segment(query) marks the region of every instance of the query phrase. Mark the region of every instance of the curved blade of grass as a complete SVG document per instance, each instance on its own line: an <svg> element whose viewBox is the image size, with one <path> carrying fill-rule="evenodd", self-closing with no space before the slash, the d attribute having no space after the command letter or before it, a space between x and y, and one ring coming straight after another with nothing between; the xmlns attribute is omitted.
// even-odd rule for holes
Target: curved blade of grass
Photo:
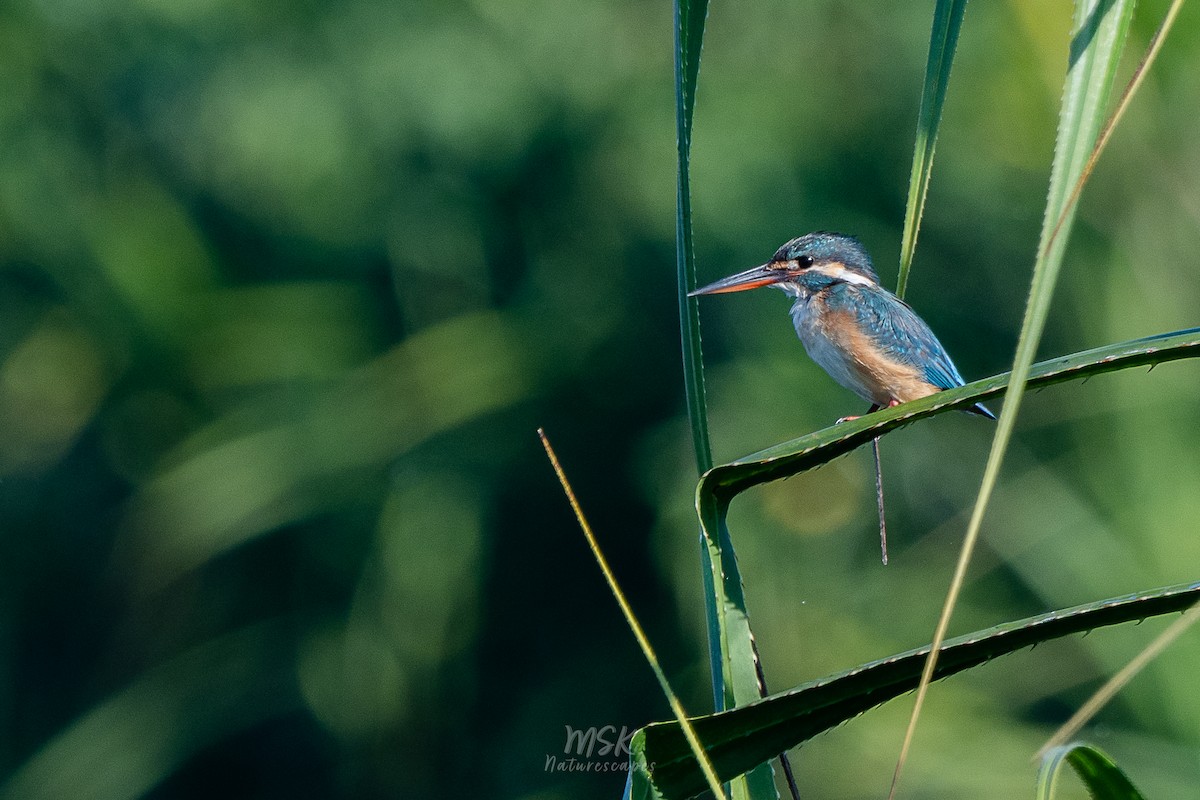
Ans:
<svg viewBox="0 0 1200 800"><path fill-rule="evenodd" d="M776 446L731 463L714 467L704 474L697 487L696 506L713 563L722 568L714 574L726 597L719 619L723 626L742 625L746 636L729 636L725 627L721 628L722 652L730 654L723 664L731 671L726 687L749 686L754 676L754 652L745 611L745 601L726 522L729 505L734 497L754 485L785 478L817 467L895 429L945 411L965 408L1005 392L1010 375L1003 374L836 425ZM1028 386L1041 387L1132 367L1150 365L1200 356L1200 327L1102 347L1041 362L1031 369ZM733 696L732 708L753 700L755 688Z"/></svg>
<svg viewBox="0 0 1200 800"><path fill-rule="evenodd" d="M1011 374L1005 373L835 425L772 447L730 463L714 467L703 476L697 488L697 505L702 510L708 503L723 509L738 494L755 485L789 477L822 465L888 432L934 415L956 409L960 410L1005 393ZM1129 368L1200 357L1200 331L1199 327L1136 339L1046 360L1030 368L1027 387L1038 388Z"/></svg>
<svg viewBox="0 0 1200 800"><path fill-rule="evenodd" d="M723 672L724 704L718 706L718 710L739 707L758 700L762 697L756 664L758 656L750 628L743 587L736 558L723 513L716 517L714 509L701 510L701 533L709 560L714 567L712 575L714 584L718 589L717 599L720 604L717 615L719 652ZM765 763L731 785L734 798L777 798L773 770Z"/></svg>
<svg viewBox="0 0 1200 800"><path fill-rule="evenodd" d="M1030 370L1045 324L1076 208L1072 188L1084 176L1084 169L1096 148L1116 69L1127 35L1134 4L1133 0L1077 0L1074 31L1070 47L1070 57L1048 197L1026 312L1016 349L1009 390L998 423L978 495L942 611L933 636L933 646L919 687L893 775L889 799L894 797L937 658L939 642L945 637L981 528L983 516L993 492L1014 426Z"/></svg>
<svg viewBox="0 0 1200 800"><path fill-rule="evenodd" d="M1036 799L1049 800L1053 798L1056 779L1064 763L1069 763L1074 769L1094 800L1143 800L1143 796L1112 758L1095 746L1083 742L1057 747L1046 755L1039 772Z"/></svg>
<svg viewBox="0 0 1200 800"><path fill-rule="evenodd" d="M1089 720L1122 688L1164 650L1200 619L1200 605L1194 605L1175 621L1099 689L1048 740L1033 758L1044 759L1050 751L1061 746L1077 734L1084 724Z"/></svg>
<svg viewBox="0 0 1200 800"><path fill-rule="evenodd" d="M687 296L696 286L690 193L690 151L693 115L708 0L675 0L675 83L677 138L677 208L676 231L678 300L680 319L686 400L698 470L701 474L712 465L708 431L697 299Z"/></svg>
<svg viewBox="0 0 1200 800"><path fill-rule="evenodd" d="M720 778L726 779L916 687L931 648L927 646L872 662L805 684L744 707L690 720ZM1064 636L1187 609L1200 598L1200 581L1086 604L1016 621L945 641L935 673L936 680L969 669L997 657ZM704 789L705 783L677 723L654 723L636 733L631 743L631 753L650 771L659 790L668 798L687 798Z"/></svg>
<svg viewBox="0 0 1200 800"><path fill-rule="evenodd" d="M618 605L654 674L676 718L708 784L715 797L724 798L724 792L676 694L671 687L652 647L607 562L553 448L543 430L539 428L537 432L548 458L588 543L590 549ZM636 770L631 777L631 792L643 793L642 789L633 789L633 785L644 781L653 782L646 770Z"/></svg>
<svg viewBox="0 0 1200 800"><path fill-rule="evenodd" d="M708 0L675 0L675 81L677 137L677 212L676 227L678 299L687 409L698 473L702 474L712 467L711 447L708 433L698 301L688 295L696 286L690 191L690 150L695 101ZM746 610L742 582L731 540L725 532L718 540L707 533L716 527L701 528L701 572L704 591L710 670L716 710L727 708L761 697L757 668L757 655ZM735 798L776 799L773 772L766 766L730 786Z"/></svg>
<svg viewBox="0 0 1200 800"><path fill-rule="evenodd" d="M935 10L921 101L919 109L916 139L906 209L896 295L902 299L905 293L929 185L936 141L959 33L966 8L966 0L938 0Z"/></svg>
<svg viewBox="0 0 1200 800"><path fill-rule="evenodd" d="M675 102L677 133L677 214L676 223L677 295L683 362L685 397L697 468L701 474L711 467L712 461L708 430L698 305L688 294L696 286L690 198L690 150L692 123L702 41L707 10L707 0L675 0ZM720 608L722 604L713 575L714 561L705 540L701 537L701 569L710 660L710 668L715 708L723 709L726 696Z"/></svg>

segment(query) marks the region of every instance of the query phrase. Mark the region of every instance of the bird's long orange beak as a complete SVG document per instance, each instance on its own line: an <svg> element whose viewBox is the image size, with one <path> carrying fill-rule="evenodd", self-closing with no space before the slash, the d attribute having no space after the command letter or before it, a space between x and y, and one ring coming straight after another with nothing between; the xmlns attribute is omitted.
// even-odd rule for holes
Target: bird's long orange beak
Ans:
<svg viewBox="0 0 1200 800"><path fill-rule="evenodd" d="M725 278L690 292L688 296L696 296L743 291L773 284L787 279L788 275L787 271L772 268L771 264L764 264Z"/></svg>

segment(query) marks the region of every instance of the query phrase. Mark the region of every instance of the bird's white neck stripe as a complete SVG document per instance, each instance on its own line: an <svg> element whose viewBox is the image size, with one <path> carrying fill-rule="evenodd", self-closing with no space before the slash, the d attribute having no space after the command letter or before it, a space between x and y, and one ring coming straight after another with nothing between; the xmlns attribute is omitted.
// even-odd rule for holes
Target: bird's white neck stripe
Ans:
<svg viewBox="0 0 1200 800"><path fill-rule="evenodd" d="M865 286L874 286L875 282L865 276L849 270L843 264L822 264L811 267L810 271L819 273L834 279L843 281L847 283Z"/></svg>

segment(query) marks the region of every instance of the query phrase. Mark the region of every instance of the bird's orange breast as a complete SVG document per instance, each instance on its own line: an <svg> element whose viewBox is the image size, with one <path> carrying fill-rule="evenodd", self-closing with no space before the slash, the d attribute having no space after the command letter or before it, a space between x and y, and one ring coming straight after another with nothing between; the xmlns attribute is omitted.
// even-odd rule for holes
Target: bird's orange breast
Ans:
<svg viewBox="0 0 1200 800"><path fill-rule="evenodd" d="M863 388L868 390L873 402L885 407L893 401L905 402L927 396L936 392L938 388L929 382L920 368L891 357L883 351L869 334L861 328L854 313L843 310L826 310L821 316L822 332L836 349L842 352L847 360L846 367L855 373Z"/></svg>

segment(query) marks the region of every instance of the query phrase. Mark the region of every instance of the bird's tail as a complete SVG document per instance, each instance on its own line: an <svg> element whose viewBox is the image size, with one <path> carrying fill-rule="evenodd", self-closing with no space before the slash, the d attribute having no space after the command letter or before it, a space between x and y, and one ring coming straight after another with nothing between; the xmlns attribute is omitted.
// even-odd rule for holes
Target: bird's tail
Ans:
<svg viewBox="0 0 1200 800"><path fill-rule="evenodd" d="M985 417L994 421L998 418L985 406L981 403L976 403L976 404L966 409L969 412Z"/></svg>

